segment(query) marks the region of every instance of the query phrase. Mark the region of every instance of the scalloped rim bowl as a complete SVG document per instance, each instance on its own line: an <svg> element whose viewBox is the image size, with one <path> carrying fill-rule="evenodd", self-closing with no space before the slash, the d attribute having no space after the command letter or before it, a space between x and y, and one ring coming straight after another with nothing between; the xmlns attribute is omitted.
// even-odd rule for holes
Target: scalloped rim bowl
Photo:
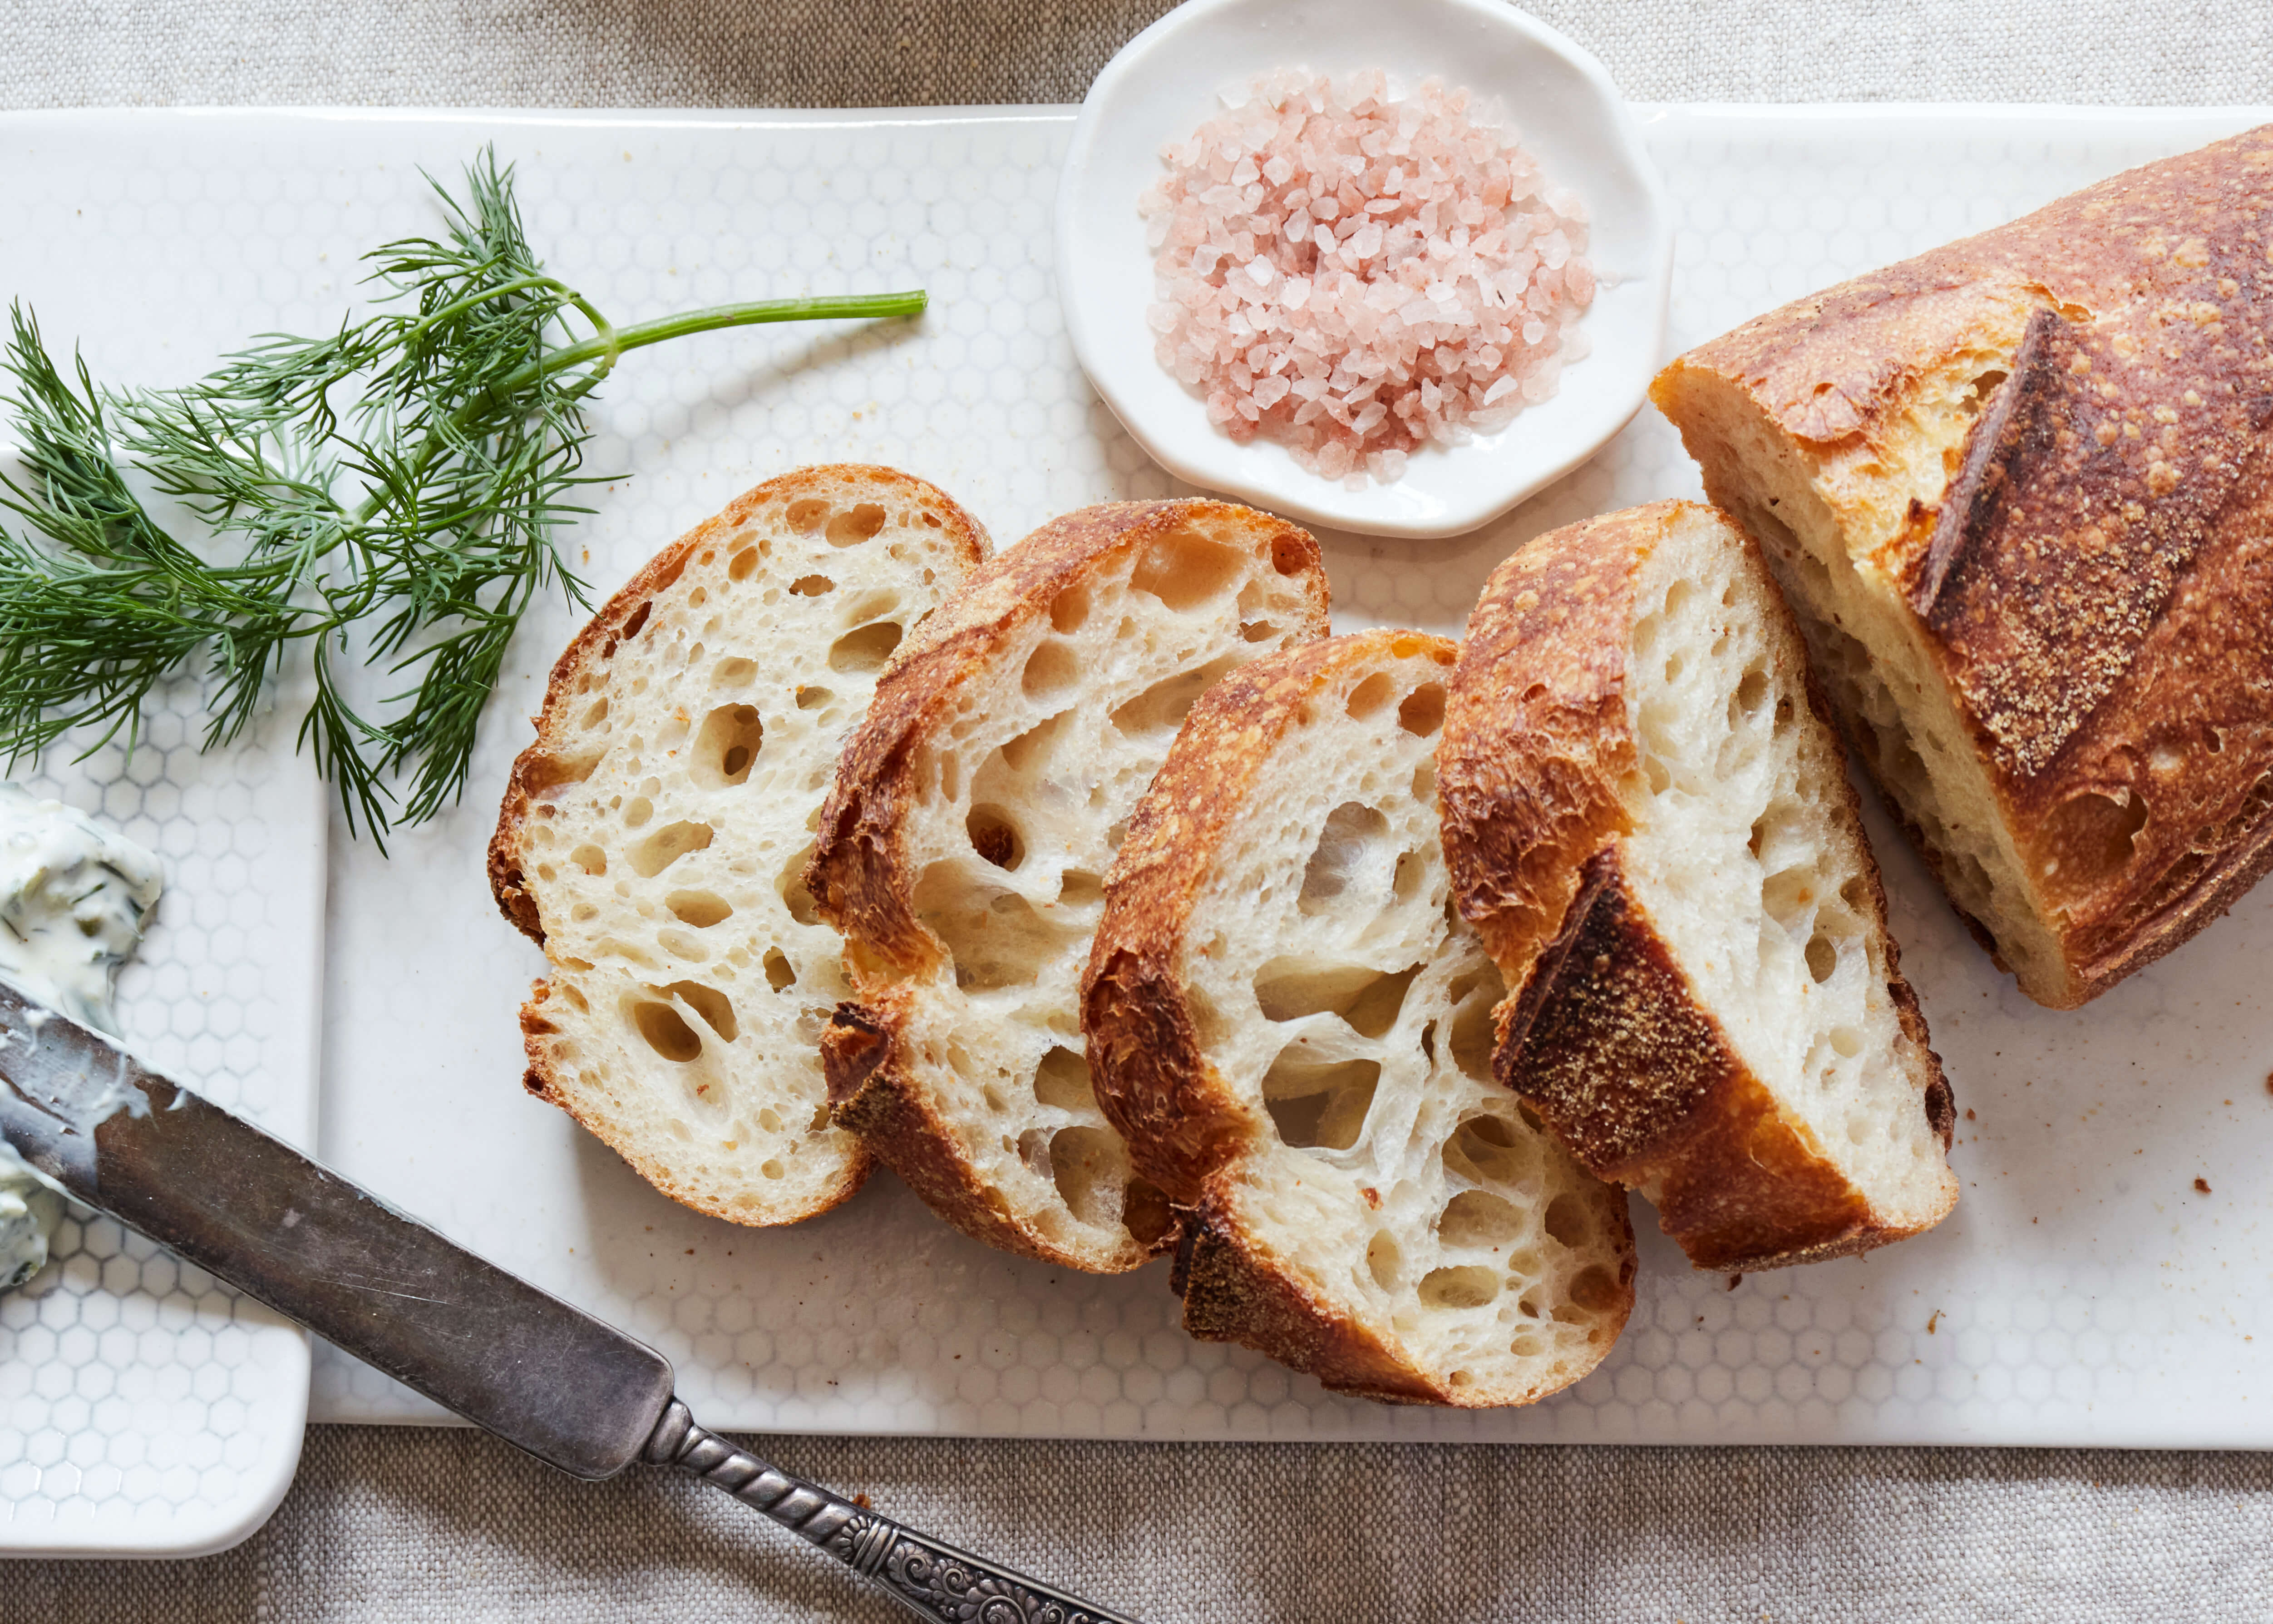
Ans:
<svg viewBox="0 0 2273 1624"><path fill-rule="evenodd" d="M1138 34L1096 79L1074 129L1055 205L1056 279L1073 349L1094 387L1145 451L1177 477L1306 522L1357 533L1422 538L1457 535L1485 523L1585 461L1623 428L1640 407L1664 348L1672 253L1669 211L1634 119L1602 67L1572 42L1501 0L1193 0ZM1160 147L1187 137L1220 109L1219 94L1285 65L1335 76L1381 67L1400 94L1432 74L1471 91L1482 118L1510 123L1551 182L1575 189L1590 211L1589 255L1601 285L1581 323L1593 351L1564 369L1557 395L1519 414L1505 429L1457 447L1417 450L1403 479L1356 491L1301 469L1283 446L1261 435L1242 446L1208 422L1203 401L1159 365L1144 312L1153 300L1153 268L1136 199L1161 173Z"/></svg>

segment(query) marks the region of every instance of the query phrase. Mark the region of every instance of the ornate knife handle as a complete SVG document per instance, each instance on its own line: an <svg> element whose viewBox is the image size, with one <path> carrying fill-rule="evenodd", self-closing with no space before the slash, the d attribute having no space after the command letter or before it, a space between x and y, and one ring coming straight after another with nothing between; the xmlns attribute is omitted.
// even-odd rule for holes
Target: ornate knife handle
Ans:
<svg viewBox="0 0 2273 1624"><path fill-rule="evenodd" d="M876 1584L909 1611L936 1624L1136 1624L1128 1618L1076 1599L1042 1583L916 1531L784 1472L696 1424L683 1402L672 1398L644 1448L645 1461L695 1474L741 1500Z"/></svg>

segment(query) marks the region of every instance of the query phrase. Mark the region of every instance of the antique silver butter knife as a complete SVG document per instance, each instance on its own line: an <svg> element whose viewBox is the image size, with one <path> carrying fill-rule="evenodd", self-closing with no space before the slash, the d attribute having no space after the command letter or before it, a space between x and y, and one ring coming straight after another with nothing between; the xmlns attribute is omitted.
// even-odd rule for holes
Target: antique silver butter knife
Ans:
<svg viewBox="0 0 2273 1624"><path fill-rule="evenodd" d="M701 1476L840 1560L923 1619L991 1624L1133 1624L1128 1620L914 1530L770 1465L699 1425L673 1392L673 1369L661 1354L476 1256L244 1121L148 1070L106 1040L0 984L0 1139L79 1201L108 1214L530 1455L582 1479L604 1479L638 1462Z"/></svg>

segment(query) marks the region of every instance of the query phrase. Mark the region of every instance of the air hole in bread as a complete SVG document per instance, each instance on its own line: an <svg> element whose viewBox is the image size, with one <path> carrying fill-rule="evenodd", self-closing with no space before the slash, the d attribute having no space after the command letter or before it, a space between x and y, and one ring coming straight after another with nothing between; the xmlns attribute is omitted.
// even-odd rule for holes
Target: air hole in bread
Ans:
<svg viewBox="0 0 2273 1624"><path fill-rule="evenodd" d="M866 674L881 670L902 640L904 629L896 621L885 620L865 625L839 637L830 647L826 660L830 669L847 674Z"/></svg>
<svg viewBox="0 0 2273 1624"><path fill-rule="evenodd" d="M777 882L777 888L791 914L799 924L810 926L819 924L816 901L806 883L805 875L815 850L814 842L809 842L785 864Z"/></svg>
<svg viewBox="0 0 2273 1624"><path fill-rule="evenodd" d="M1067 943L1083 934L1079 928L1059 926L1043 918L1025 898L1015 892L985 886L964 864L949 861L932 863L924 870L914 890L917 915L941 942L952 958L956 985L966 991L984 991L1031 983L1039 967L1052 961Z"/></svg>
<svg viewBox="0 0 2273 1624"><path fill-rule="evenodd" d="M1504 1197L1482 1190L1468 1190L1455 1195L1444 1208L1438 1223L1439 1237L1448 1245L1497 1248L1504 1246L1520 1233L1524 1226L1523 1215Z"/></svg>
<svg viewBox="0 0 2273 1624"><path fill-rule="evenodd" d="M708 929L731 917L734 910L724 898L711 891L682 890L670 892L665 898L665 906L681 922L698 929Z"/></svg>
<svg viewBox="0 0 2273 1624"><path fill-rule="evenodd" d="M826 523L825 537L831 545L841 547L854 545L874 538L883 527L887 516L884 508L876 504L864 502L836 515Z"/></svg>
<svg viewBox="0 0 2273 1624"><path fill-rule="evenodd" d="M1175 1221L1173 1207L1163 1192L1144 1179L1132 1177L1124 1186L1121 1218L1121 1223L1139 1244L1150 1248L1166 1236Z"/></svg>
<svg viewBox="0 0 2273 1624"><path fill-rule="evenodd" d="M1401 1250L1394 1236L1386 1229L1376 1232L1369 1242L1366 1252L1368 1270L1377 1285L1385 1291L1396 1291L1402 1277L1403 1257Z"/></svg>
<svg viewBox="0 0 2273 1624"><path fill-rule="evenodd" d="M627 857L634 872L643 878L653 878L685 855L708 847L711 843L714 831L709 824L682 821L665 825L631 847Z"/></svg>
<svg viewBox="0 0 2273 1624"><path fill-rule="evenodd" d="M1353 689L1346 704L1347 713L1354 719L1362 720L1377 713L1387 703L1395 687L1394 680L1389 672L1375 672Z"/></svg>
<svg viewBox="0 0 2273 1624"><path fill-rule="evenodd" d="M1341 965L1305 959L1283 958L1267 962L1256 977L1255 989L1259 1007L1267 1019L1284 1022L1323 1012L1335 1013L1365 1038L1380 1038L1394 1025L1413 981L1423 966L1418 964L1398 973L1382 973L1365 966Z"/></svg>
<svg viewBox="0 0 2273 1624"><path fill-rule="evenodd" d="M1444 1154L1446 1167L1476 1184L1512 1184L1521 1179L1525 1159L1518 1151L1513 1133L1509 1125L1494 1116L1474 1116L1460 1124L1448 1141Z"/></svg>
<svg viewBox="0 0 2273 1624"><path fill-rule="evenodd" d="M1446 705L1446 690L1442 683L1427 683L1417 688L1399 705L1399 724L1406 732L1422 738L1434 736L1442 728Z"/></svg>
<svg viewBox="0 0 2273 1624"><path fill-rule="evenodd" d="M1015 773L1026 774L1046 756L1069 712L1061 712L1002 744L998 752L1005 764Z"/></svg>
<svg viewBox="0 0 2273 1624"><path fill-rule="evenodd" d="M1319 839L1307 864L1296 906L1302 914L1313 916L1328 911L1344 898L1359 905L1377 903L1389 892L1397 853L1389 839L1389 822L1382 812L1358 801L1342 802L1329 814Z"/></svg>
<svg viewBox="0 0 2273 1624"><path fill-rule="evenodd" d="M897 611L902 605L902 595L893 589L871 590L846 604L843 610L843 623L848 626L859 626Z"/></svg>
<svg viewBox="0 0 2273 1624"><path fill-rule="evenodd" d="M824 498L809 497L792 501L785 511L785 518L791 528L801 534L810 534L819 529L830 514L832 504Z"/></svg>
<svg viewBox="0 0 2273 1624"><path fill-rule="evenodd" d="M1827 983L1836 972L1839 956L1836 945L1819 930L1811 936L1804 952L1805 960L1812 978L1819 984Z"/></svg>
<svg viewBox="0 0 2273 1624"><path fill-rule="evenodd" d="M604 849L596 844L588 843L578 846L570 854L569 861L589 876L596 877L604 876L608 868Z"/></svg>
<svg viewBox="0 0 2273 1624"><path fill-rule="evenodd" d="M1077 1221L1101 1229L1121 1222L1129 1175L1125 1150L1108 1129L1077 1124L1060 1130L1049 1141L1048 1156L1051 1176L1061 1196Z"/></svg>
<svg viewBox="0 0 2273 1624"><path fill-rule="evenodd" d="M727 574L730 580L739 582L747 579L757 568L761 558L761 549L755 545L739 550L729 561Z"/></svg>
<svg viewBox="0 0 2273 1624"><path fill-rule="evenodd" d="M814 574L800 578L791 583L789 590L794 595L806 597L818 597L834 590L836 583L826 575Z"/></svg>
<svg viewBox="0 0 2273 1624"><path fill-rule="evenodd" d="M701 784L714 788L739 785L746 781L762 745L763 729L759 711L748 703L718 707L709 714L695 738L689 764L691 775Z"/></svg>
<svg viewBox="0 0 2273 1624"><path fill-rule="evenodd" d="M1086 1114L1097 1109L1091 1079L1085 1058L1064 1046L1053 1046L1043 1056L1034 1074L1033 1093L1038 1103L1068 1111Z"/></svg>
<svg viewBox="0 0 2273 1624"><path fill-rule="evenodd" d="M836 696L833 690L820 686L799 685L795 691L795 703L799 711L821 709Z"/></svg>
<svg viewBox="0 0 2273 1624"><path fill-rule="evenodd" d="M523 782L529 794L534 795L587 780L599 763L604 750L595 745L581 750L553 755L536 760L523 773Z"/></svg>
<svg viewBox="0 0 2273 1624"><path fill-rule="evenodd" d="M1283 576L1294 576L1309 566L1312 551L1295 537L1288 536L1280 538L1272 544L1272 558L1274 569Z"/></svg>
<svg viewBox="0 0 2273 1624"><path fill-rule="evenodd" d="M1321 1062L1309 1056L1299 1041L1282 1050L1261 1081L1266 1107L1283 1142L1292 1148L1350 1149L1360 1139L1380 1078L1382 1064L1373 1059Z"/></svg>
<svg viewBox="0 0 2273 1624"><path fill-rule="evenodd" d="M1767 697L1770 687L1767 673L1762 666L1756 665L1746 669L1734 696L1736 706L1742 716L1748 718L1756 715Z"/></svg>
<svg viewBox="0 0 2273 1624"><path fill-rule="evenodd" d="M1617 1284L1606 1270L1591 1265L1573 1277L1567 1289L1570 1306L1557 1308L1554 1318L1564 1323L1580 1323L1579 1310L1589 1314L1600 1313L1611 1308L1618 1302L1620 1294Z"/></svg>
<svg viewBox="0 0 2273 1624"><path fill-rule="evenodd" d="M1003 808L989 805L974 806L965 822L973 850L984 860L996 868L1014 872L1024 860L1025 847L1018 830Z"/></svg>
<svg viewBox="0 0 2273 1624"><path fill-rule="evenodd" d="M1977 415L1982 410L1999 387L2004 383L2008 374L2004 369L1990 369L1976 377L1960 402L1961 410L1969 417Z"/></svg>
<svg viewBox="0 0 2273 1624"><path fill-rule="evenodd" d="M1069 696L1078 687L1081 674L1078 658L1071 646L1054 639L1042 642L1030 655L1022 673L1021 689L1027 698L1038 703L1046 703L1060 697Z"/></svg>
<svg viewBox="0 0 2273 1624"><path fill-rule="evenodd" d="M664 994L676 996L694 1011L710 1028L724 1040L731 1041L737 1035L738 1025L731 1000L724 993L704 983L682 981L658 989Z"/></svg>
<svg viewBox="0 0 2273 1624"><path fill-rule="evenodd" d="M1143 552L1131 573L1129 587L1154 597L1173 612L1187 612L1209 602L1246 573L1246 560L1237 551L1187 530L1177 530L1154 539Z"/></svg>
<svg viewBox="0 0 2273 1624"><path fill-rule="evenodd" d="M588 731L597 727L606 719L610 707L608 699L604 695L591 705L577 725L580 729Z"/></svg>
<svg viewBox="0 0 2273 1624"><path fill-rule="evenodd" d="M1543 1217L1543 1226L1549 1237L1565 1247L1577 1248L1586 1244L1592 1233L1584 1202L1567 1193L1556 1197L1549 1205Z"/></svg>
<svg viewBox="0 0 2273 1624"><path fill-rule="evenodd" d="M1092 595L1086 583L1078 583L1061 590L1051 604L1049 616L1054 630L1068 635L1076 631L1086 622L1093 604Z"/></svg>
<svg viewBox="0 0 2273 1624"><path fill-rule="evenodd" d="M1174 733L1200 696L1219 679L1243 662L1236 656L1227 655L1200 667L1182 673L1152 686L1110 712L1112 724L1124 734L1137 737Z"/></svg>
<svg viewBox="0 0 2273 1624"><path fill-rule="evenodd" d="M746 687L755 676L757 668L755 661L741 657L728 657L719 660L711 671L710 684L713 688L727 688Z"/></svg>
<svg viewBox="0 0 2273 1624"><path fill-rule="evenodd" d="M1471 1265L1439 1267L1422 1276L1416 1291L1423 1308L1456 1310L1478 1308L1491 1303L1499 1293L1502 1280L1495 1271L1482 1267Z"/></svg>
<svg viewBox="0 0 2273 1624"><path fill-rule="evenodd" d="M761 961L763 972L771 989L779 994L796 983L796 975L785 955L776 947L768 949Z"/></svg>
<svg viewBox="0 0 2273 1624"><path fill-rule="evenodd" d="M1242 621L1240 631L1242 640L1248 643L1261 643L1268 641L1278 635L1279 629L1276 623L1267 620Z"/></svg>
<svg viewBox="0 0 2273 1624"><path fill-rule="evenodd" d="M1061 907L1088 907L1102 903L1105 885L1100 876L1086 871L1069 869L1061 874L1057 905Z"/></svg>
<svg viewBox="0 0 2273 1624"><path fill-rule="evenodd" d="M683 1064L695 1060L701 1054L701 1040L674 1007L665 1003L641 1000L633 1004L632 1016L636 1031L652 1051L665 1060Z"/></svg>
<svg viewBox="0 0 2273 1624"><path fill-rule="evenodd" d="M1491 1057L1496 1036L1492 1013L1495 998L1487 996L1467 998L1456 1010L1450 1034L1450 1054L1457 1069L1474 1080L1485 1081L1491 1078Z"/></svg>
<svg viewBox="0 0 2273 1624"><path fill-rule="evenodd" d="M2135 838L2148 820L2149 809L2143 798L2125 788L2113 796L2091 791L2072 797L2055 808L2045 821L2039 847L2052 853L2044 861L2044 874L2062 873L2066 890L2086 889L2120 876L2133 860Z"/></svg>
<svg viewBox="0 0 2273 1624"><path fill-rule="evenodd" d="M646 795L637 795L628 801L622 808L622 820L627 828L635 830L643 827L652 816L654 804Z"/></svg>

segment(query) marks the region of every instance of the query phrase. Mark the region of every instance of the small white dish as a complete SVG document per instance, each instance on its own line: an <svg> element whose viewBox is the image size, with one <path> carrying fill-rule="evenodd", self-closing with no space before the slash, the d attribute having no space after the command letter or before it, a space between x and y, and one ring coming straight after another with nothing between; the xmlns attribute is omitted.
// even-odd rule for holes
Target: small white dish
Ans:
<svg viewBox="0 0 2273 1624"><path fill-rule="evenodd" d="M1058 289L1075 352L1095 389L1146 452L1177 477L1312 523L1365 534L1422 538L1458 535L1487 523L1586 460L1632 419L1662 357L1672 258L1670 212L1635 122L1604 69L1570 40L1499 0L1191 0L1130 41L1093 82L1072 136L1055 206ZM1335 77L1379 67L1400 94L1431 75L1471 92L1483 117L1511 125L1552 183L1577 191L1588 208L1598 294L1581 320L1592 353L1564 368L1558 392L1496 433L1414 453L1403 478L1356 490L1301 469L1284 446L1263 435L1241 445L1208 421L1204 402L1158 363L1144 310L1153 300L1153 265L1136 199L1164 171L1159 152L1220 111L1220 94L1283 66Z"/></svg>

